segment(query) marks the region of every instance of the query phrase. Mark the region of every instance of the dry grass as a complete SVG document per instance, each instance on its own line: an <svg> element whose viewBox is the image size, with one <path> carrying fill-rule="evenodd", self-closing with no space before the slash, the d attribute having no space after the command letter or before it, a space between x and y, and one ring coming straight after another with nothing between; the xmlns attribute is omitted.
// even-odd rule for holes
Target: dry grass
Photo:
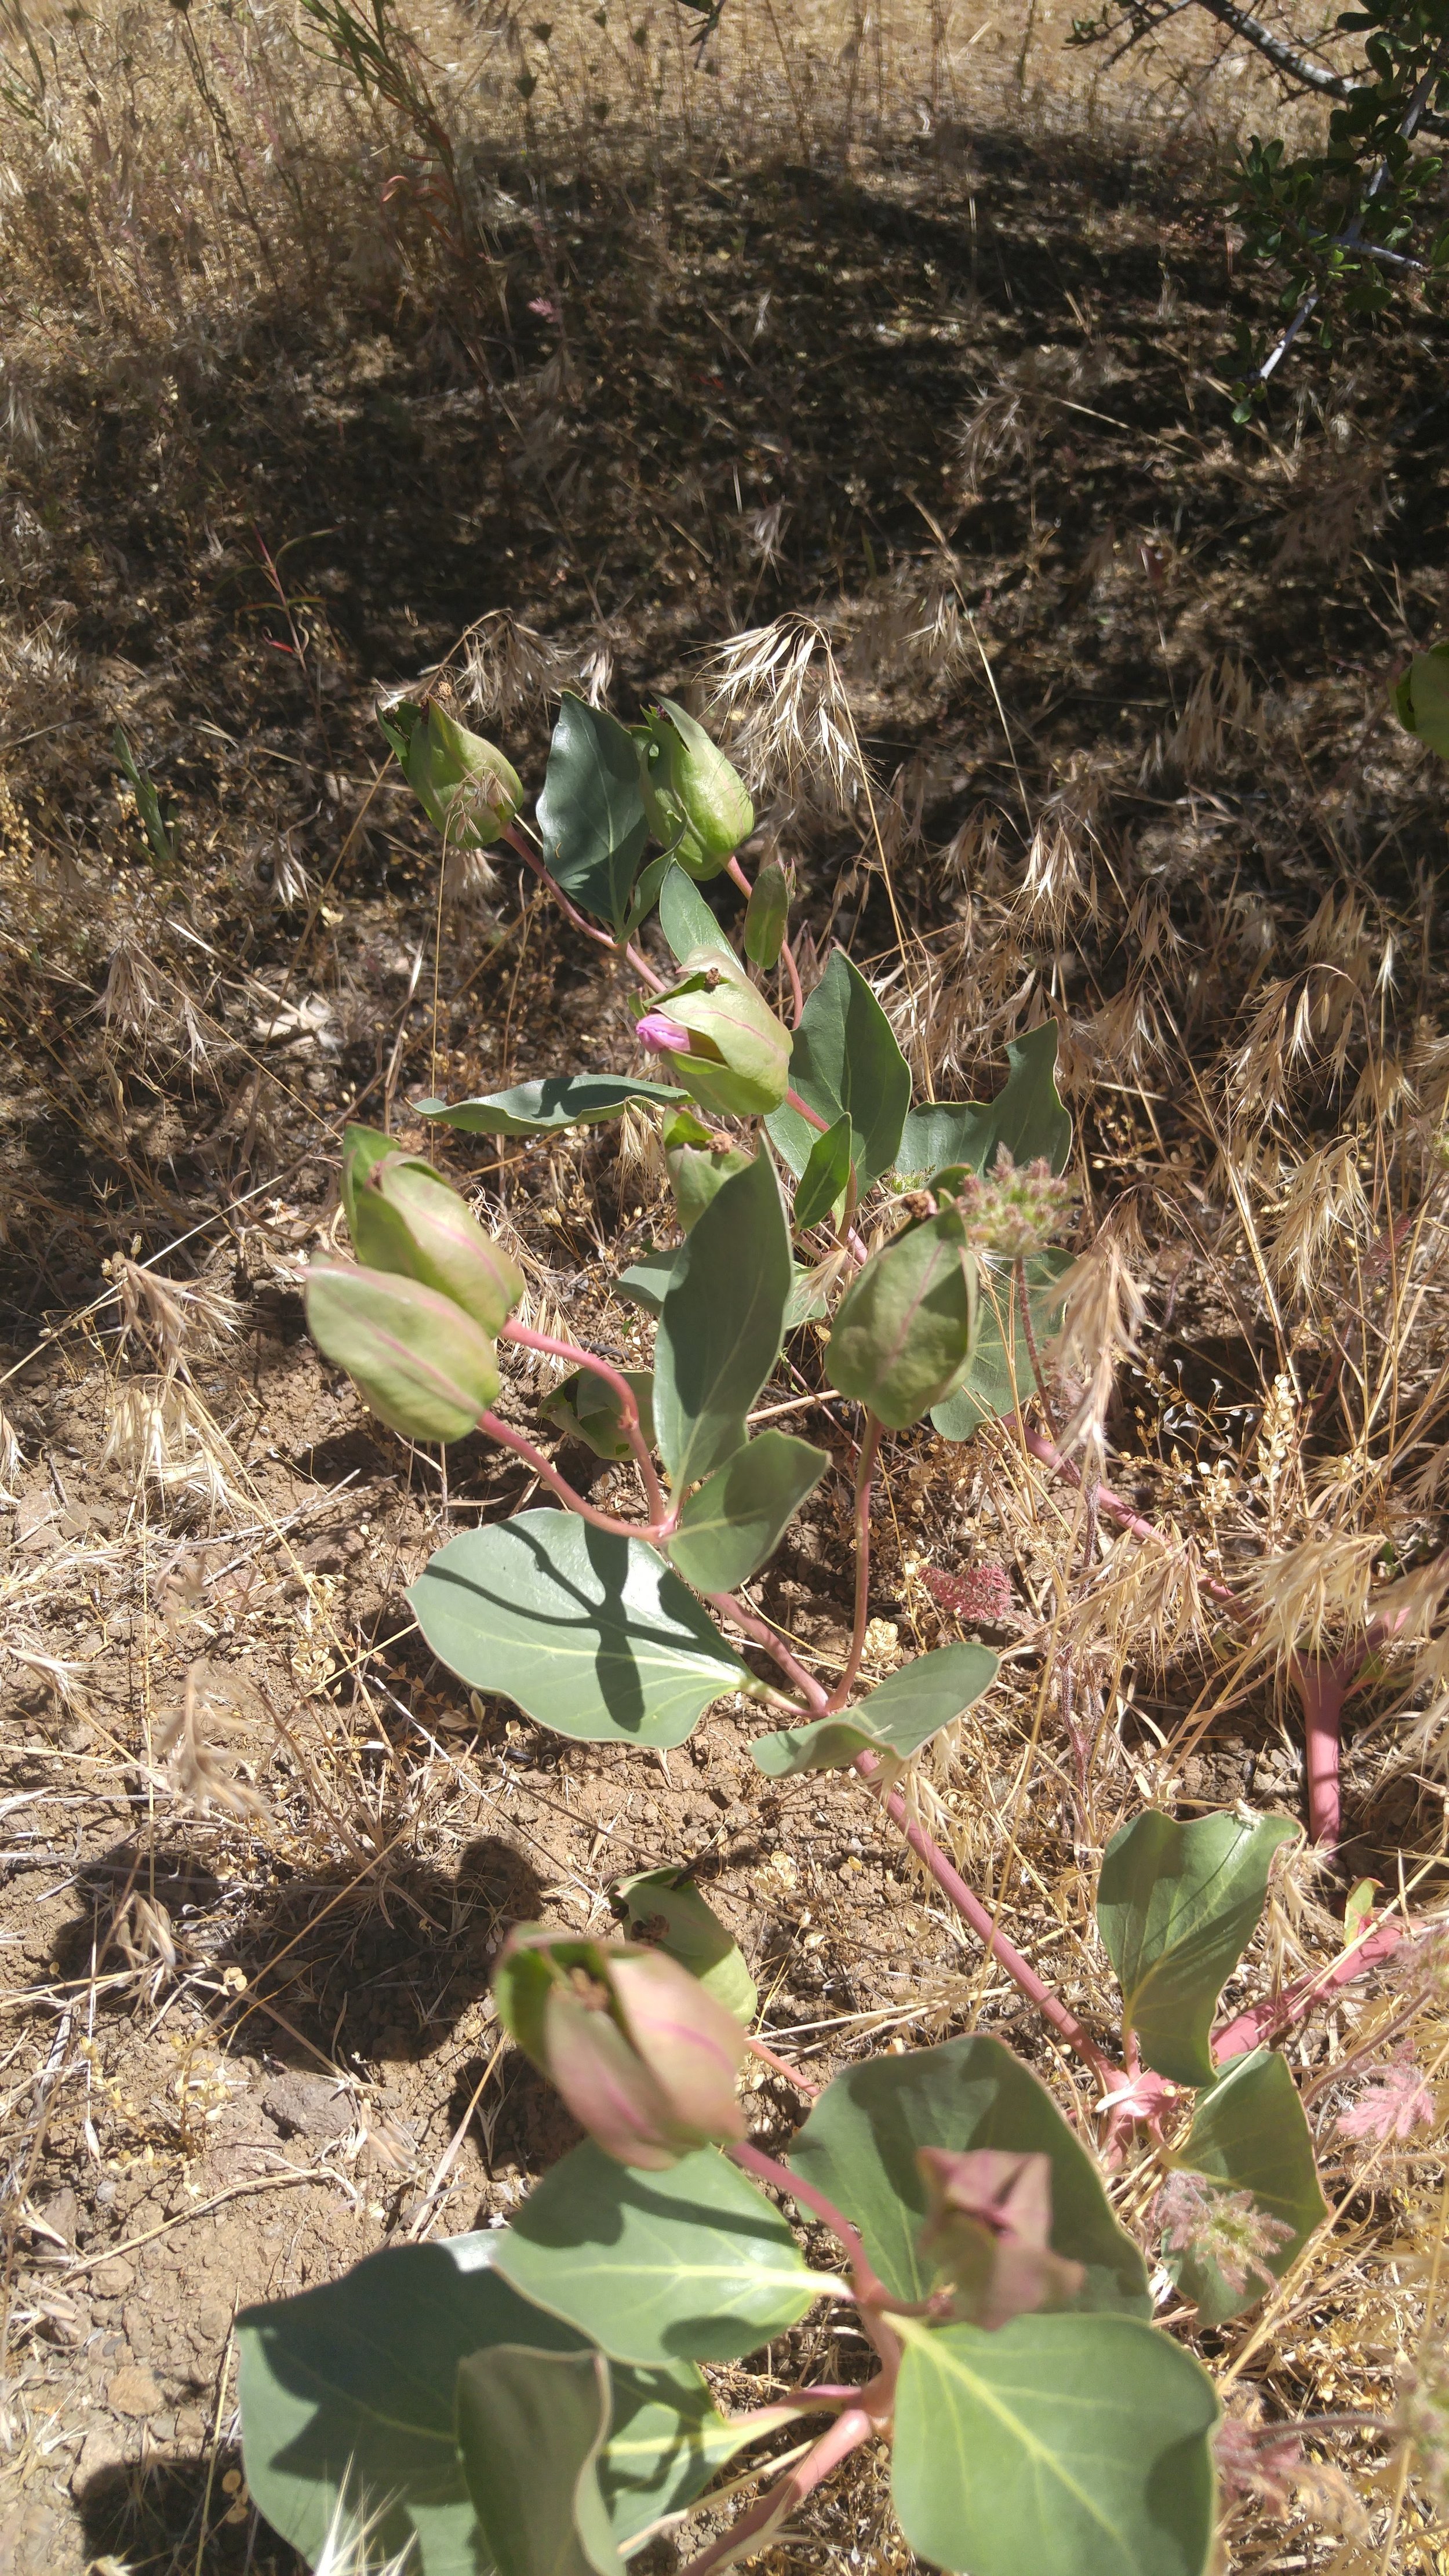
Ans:
<svg viewBox="0 0 1449 2576"><path fill-rule="evenodd" d="M751 1952L776 2041L822 2067L986 2022L1070 2092L1078 2082L843 1785L761 1783L728 1708L671 1765L556 1743L440 1676L411 1638L401 1587L445 1530L523 1498L498 1455L413 1453L371 1427L300 1335L299 1267L332 1232L341 1123L567 1062L625 1061L627 998L488 866L445 874L379 752L372 697L455 651L458 690L537 779L551 693L570 680L628 712L644 688L697 687L758 782L763 842L797 868L811 956L839 937L877 980L923 1087L950 1098L994 1082L1013 1031L1057 1011L1078 1127L1079 1269L1055 1402L1060 1431L1159 1522L1160 1544L1117 1534L1007 1435L900 1442L881 1496L871 1669L991 1611L1007 1647L1002 1686L920 1761L909 1794L1080 2015L1108 2034L1113 1994L1089 1911L1101 1845L1141 1803L1302 1807L1291 1656L1382 1618L1389 1642L1350 1711L1342 1859L1291 1858L1235 2002L1334 1955L1348 1877L1431 1921L1442 1901L1449 1672L1438 1565L1449 1457L1440 775L1383 718L1395 658L1436 631L1449 571L1435 488L1441 331L1421 319L1293 377L1281 415L1243 440L1226 430L1226 263L1212 167L1266 95L1179 30L1148 83L1060 50L1066 17L731 5L702 75L671 9L526 22L419 4L380 94L337 70L315 18L275 6L54 13L5 1L0 147L6 469L0 496L0 1146L6 1316L0 1641L7 1695L6 2409L16 2570L285 2568L235 2486L230 2304L508 2206L566 2133L492 2032L486 1969L503 1924L539 1910L599 1923L618 1872L687 1848ZM1443 2330L1440 2132L1345 2136L1342 2114L1405 2045L1443 2106L1449 2059L1442 1952L1428 1949L1308 2022L1294 2042L1336 2219L1270 2302L1202 2345L1240 2418L1394 2412ZM545 1150L454 1157L527 1270L531 1316L640 1348L608 1275L665 1217L658 1150L635 1128ZM1353 2426L1325 2431L1293 2474L1259 2451L1225 2537L1233 2568L1442 2569L1433 2483ZM842 1471L760 1593L823 1674L844 1654ZM825 2496L771 2567L903 2564L876 2470ZM109 747L119 721L161 796L160 850ZM1154 2248L1144 2161L1113 2187ZM520 1370L507 1399L526 1421L544 1386ZM284 2074L327 2079L292 2120ZM1213 1600L1227 1581L1253 1608L1240 1631Z"/></svg>

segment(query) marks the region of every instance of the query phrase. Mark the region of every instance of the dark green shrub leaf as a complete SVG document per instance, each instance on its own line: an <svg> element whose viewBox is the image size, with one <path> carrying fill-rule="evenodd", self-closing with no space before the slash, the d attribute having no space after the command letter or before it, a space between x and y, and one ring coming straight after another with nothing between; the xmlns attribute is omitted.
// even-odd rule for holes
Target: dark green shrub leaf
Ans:
<svg viewBox="0 0 1449 2576"><path fill-rule="evenodd" d="M1190 2136L1172 2158L1174 2170L1202 2177L1232 2193L1249 2193L1258 2209L1279 2225L1255 2251L1269 2274L1280 2279L1329 2212L1318 2179L1307 2117L1289 2067L1280 2054L1259 2050L1229 2062L1214 2085L1197 2099ZM1213 2226L1210 2201L1208 2219L1195 2238L1180 2248L1164 2247L1164 2262L1186 2297L1197 2304L1204 2325L1218 2325L1256 2303L1270 2286L1256 2266L1234 2259L1233 2226Z"/></svg>
<svg viewBox="0 0 1449 2576"><path fill-rule="evenodd" d="M688 1096L676 1085L599 1074L552 1076L528 1082L496 1094L453 1104L428 1099L414 1104L415 1114L432 1123L490 1135L530 1137L551 1134L572 1125L614 1117L632 1102L672 1107Z"/></svg>
<svg viewBox="0 0 1449 2576"><path fill-rule="evenodd" d="M582 1440L600 1458L624 1460L633 1454L624 1430L618 1398L611 1384L593 1371L582 1369L573 1372L553 1390L542 1408L548 1419L563 1431ZM621 1372L633 1392L645 1445L654 1447L652 1411L652 1372L627 1369Z"/></svg>
<svg viewBox="0 0 1449 2576"><path fill-rule="evenodd" d="M648 835L636 750L630 734L611 714L566 693L553 733L543 792L538 801L537 816L547 864L563 890L598 919L622 928Z"/></svg>
<svg viewBox="0 0 1449 2576"><path fill-rule="evenodd" d="M1071 1121L1054 1084L1059 1025L1052 1019L1008 1044L1009 1072L1004 1088L990 1104L928 1104L913 1109L906 1121L895 1166L903 1180L924 1179L953 1165L965 1165L979 1173L989 1169L1003 1143L1017 1165L1045 1157L1055 1175L1064 1169L1071 1147Z"/></svg>
<svg viewBox="0 0 1449 2576"><path fill-rule="evenodd" d="M1449 642L1443 642L1414 657L1395 689L1394 704L1401 724L1442 756L1449 756Z"/></svg>
<svg viewBox="0 0 1449 2576"><path fill-rule="evenodd" d="M783 947L788 925L790 886L784 869L772 860L760 869L748 900L742 934L746 956L758 967L767 971L777 963Z"/></svg>
<svg viewBox="0 0 1449 2576"><path fill-rule="evenodd" d="M667 1867L626 1877L615 1886L609 1900L631 1938L655 1944L689 1971L721 2005L747 2026L754 2020L759 1995L738 1946L689 1877L682 1870Z"/></svg>
<svg viewBox="0 0 1449 2576"><path fill-rule="evenodd" d="M910 2301L928 2295L935 2269L917 2242L930 2205L927 2186L916 2160L918 2148L934 2146L956 2152L980 2148L1046 2153L1052 2163L1052 2251L1085 2266L1085 2280L1072 2305L1075 2310L1150 2315L1145 2268L1139 2250L1113 2219L1095 2162L1078 2141L1044 2086L1001 2042L980 2034L899 2057L880 2057L848 2069L830 2083L789 2148L788 2163L829 2196L860 2229L869 2258L893 2294Z"/></svg>
<svg viewBox="0 0 1449 2576"><path fill-rule="evenodd" d="M663 2172L646 2173L615 2163L588 2141L559 2160L530 2195L501 2243L497 2268L522 2295L573 2325L613 2357L651 2367L677 2359L735 2359L802 2316L825 2284L809 2270L782 2215L715 2149L704 2149Z"/></svg>
<svg viewBox="0 0 1449 2576"><path fill-rule="evenodd" d="M616 1293L625 1300L657 1316L684 1257L686 1247L681 1245L651 1252L622 1272L614 1284Z"/></svg>
<svg viewBox="0 0 1449 2576"><path fill-rule="evenodd" d="M1117 1832L1104 1852L1097 1897L1097 1921L1123 1991L1123 2032L1135 2032L1146 2064L1172 2080L1191 2086L1212 2082L1215 2070L1209 2040L1218 1995L1250 1939L1263 1907L1273 1853L1298 1830L1289 1820L1273 1817L1245 1821L1224 1813L1184 1824L1150 1809Z"/></svg>
<svg viewBox="0 0 1449 2576"><path fill-rule="evenodd" d="M769 1776L782 1777L809 1770L845 1767L867 1748L905 1760L973 1703L990 1684L998 1668L998 1657L986 1648L964 1643L948 1645L914 1658L841 1715L757 1738L750 1749L757 1767Z"/></svg>
<svg viewBox="0 0 1449 2576"><path fill-rule="evenodd" d="M377 2546L398 2553L412 2540L418 2576L484 2576L492 2563L477 2528L455 2440L455 2382L463 2356L509 2342L568 2353L583 2348L583 2337L516 2295L492 2268L503 2235L492 2231L372 2255L339 2279L285 2301L245 2310L237 2323L245 2465L250 2492L272 2526L310 2561L319 2557L340 2495L357 2522L378 2510ZM599 2467L617 2541L624 2541L698 2493L742 2439L718 2417L700 2373L686 2362L651 2370L615 2369L613 2431Z"/></svg>
<svg viewBox="0 0 1449 2576"><path fill-rule="evenodd" d="M808 997L794 1040L790 1066L791 1086L816 1113L833 1125L846 1110L851 1113L858 1140L862 1190L895 1161L910 1100L910 1074L885 1014L867 982L839 949L831 955L823 980ZM786 1105L767 1119L769 1134L793 1174L803 1174L817 1131Z"/></svg>
<svg viewBox="0 0 1449 2576"><path fill-rule="evenodd" d="M871 1256L835 1312L826 1361L830 1382L843 1394L863 1402L890 1428L903 1430L952 1393L965 1374L970 1358L976 1302L974 1261L966 1251L961 1220L954 1210L944 1209L937 1215L911 1224Z"/></svg>
<svg viewBox="0 0 1449 2576"><path fill-rule="evenodd" d="M686 1581L705 1594L732 1591L772 1555L792 1517L819 1482L830 1462L827 1453L788 1434L767 1430L738 1450L685 1500L677 1533L668 1543L669 1557Z"/></svg>
<svg viewBox="0 0 1449 2576"><path fill-rule="evenodd" d="M659 899L659 922L672 954L679 965L697 948L712 946L728 953L730 944L710 906L684 869L670 862L662 880Z"/></svg>
<svg viewBox="0 0 1449 2576"><path fill-rule="evenodd" d="M792 1275L789 1237L778 1182L765 1153L725 1183L696 1224L674 1271L661 1309L655 1347L654 1410L660 1448L676 1494L704 1476L746 1442L745 1415L774 1368L780 1352Z"/></svg>
<svg viewBox="0 0 1449 2576"><path fill-rule="evenodd" d="M465 1532L436 1552L406 1595L429 1646L465 1683L512 1700L538 1722L574 1739L668 1745L683 1742L711 1701L751 1679L746 1668L725 1646L704 1609L649 1545L596 1529L571 1512L534 1509L505 1522Z"/></svg>
<svg viewBox="0 0 1449 2576"><path fill-rule="evenodd" d="M994 2333L963 2323L932 2330L914 2318L898 2320L906 2345L896 2402L892 2494L903 2534L921 2557L960 2576L1187 2576L1201 2576L1212 2547L1215 2481L1208 2439L1220 2413L1211 2382L1195 2358L1151 2326L1125 2316L1018 2316Z"/></svg>
<svg viewBox="0 0 1449 2576"><path fill-rule="evenodd" d="M466 2357L459 2365L456 2387L456 2440L477 2520L499 2576L622 2576L623 2564L613 2540L598 2480L597 2465L613 2411L609 2364L599 2351L560 2353L507 2344Z"/></svg>
<svg viewBox="0 0 1449 2576"><path fill-rule="evenodd" d="M855 1146L854 1128L849 1114L844 1114L829 1129L816 1135L799 1178L794 1197L793 1222L797 1229L807 1229L823 1221L846 1190Z"/></svg>

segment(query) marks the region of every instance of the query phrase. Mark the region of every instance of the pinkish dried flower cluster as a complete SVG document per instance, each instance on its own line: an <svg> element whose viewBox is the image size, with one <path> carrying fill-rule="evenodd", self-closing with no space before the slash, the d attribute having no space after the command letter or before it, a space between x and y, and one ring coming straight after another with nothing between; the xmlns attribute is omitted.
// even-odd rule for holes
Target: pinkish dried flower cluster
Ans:
<svg viewBox="0 0 1449 2576"><path fill-rule="evenodd" d="M1252 2500L1279 2515L1287 2510L1302 2463L1301 2443L1293 2432L1251 2426L1238 2418L1226 2417L1217 2429L1213 2444L1224 2504L1229 2507Z"/></svg>
<svg viewBox="0 0 1449 2576"><path fill-rule="evenodd" d="M1060 1227L1074 1194L1070 1181L1055 1177L1046 1158L1037 1158L1024 1167L1017 1167L1005 1146L999 1147L992 1169L987 1175L967 1174L956 1197L971 1245L1010 1260L1027 1257L1042 1249Z"/></svg>
<svg viewBox="0 0 1449 2576"><path fill-rule="evenodd" d="M969 1625L1004 1626L1013 1614L1013 1598L1010 1580L1000 1563L987 1562L956 1575L932 1566L922 1570L921 1579L935 1601Z"/></svg>
<svg viewBox="0 0 1449 2576"><path fill-rule="evenodd" d="M1407 2043L1391 2064L1374 2072L1353 2103L1340 2117L1337 2124L1339 2134L1355 2141L1385 2142L1391 2139L1406 2141L1416 2128L1433 2128L1437 2115L1436 2099L1415 2064Z"/></svg>
<svg viewBox="0 0 1449 2576"><path fill-rule="evenodd" d="M1199 2174L1179 2170L1167 2177L1155 2208L1165 2250L1188 2254L1198 2263L1212 2263L1233 2292L1241 2295L1253 2278L1270 2287L1275 2283L1269 2260L1293 2234L1292 2226L1264 2210L1250 2191L1221 2187Z"/></svg>

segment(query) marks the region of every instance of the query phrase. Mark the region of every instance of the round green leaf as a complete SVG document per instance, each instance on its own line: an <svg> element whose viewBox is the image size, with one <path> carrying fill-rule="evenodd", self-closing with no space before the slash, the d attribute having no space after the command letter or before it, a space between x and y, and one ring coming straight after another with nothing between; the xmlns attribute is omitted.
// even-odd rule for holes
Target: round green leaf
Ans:
<svg viewBox="0 0 1449 2576"><path fill-rule="evenodd" d="M1123 2316L1021 2316L992 2333L965 2323L932 2330L913 2318L898 2320L906 2345L897 2394L892 2493L902 2532L922 2557L959 2576L1202 2576L1214 2536L1214 2479L1209 2437L1220 2413L1211 2382L1193 2357L1150 2325Z"/></svg>
<svg viewBox="0 0 1449 2576"><path fill-rule="evenodd" d="M1265 2256L1268 2269L1280 2279L1329 2212L1319 2183L1307 2116L1290 2070L1282 2056L1264 2048L1230 2062L1214 2086L1197 2097L1190 2136L1171 2162L1233 2190L1247 2190L1266 2213L1293 2231ZM1197 2304L1203 2324L1215 2326L1255 2304L1266 2292L1261 2276L1235 2286L1208 2254L1189 2250L1165 2253L1164 2262L1186 2297Z"/></svg>
<svg viewBox="0 0 1449 2576"><path fill-rule="evenodd" d="M769 1776L789 1776L808 1770L844 1767L866 1748L905 1759L975 1702L995 1677L999 1659L992 1651L972 1644L955 1644L915 1657L842 1715L756 1738L750 1750L758 1768Z"/></svg>
<svg viewBox="0 0 1449 2576"><path fill-rule="evenodd" d="M600 920L622 924L649 834L633 738L615 717L573 695L564 694L552 738L544 788L538 802L537 815L547 864L563 890Z"/></svg>
<svg viewBox="0 0 1449 2576"><path fill-rule="evenodd" d="M741 1448L686 1499L676 1534L668 1543L670 1558L686 1581L705 1594L734 1590L772 1556L789 1522L819 1482L830 1463L828 1454L788 1434L767 1430Z"/></svg>
<svg viewBox="0 0 1449 2576"><path fill-rule="evenodd" d="M1440 643L1413 658L1395 693L1395 706L1401 722L1439 754L1449 757L1449 643Z"/></svg>
<svg viewBox="0 0 1449 2576"><path fill-rule="evenodd" d="M752 1677L724 1644L700 1603L646 1543L597 1530L573 1513L538 1510L460 1535L434 1554L407 1596L430 1648L470 1686L507 1697L541 1724L582 1741L620 1740L666 1746L683 1742L708 1704Z"/></svg>
<svg viewBox="0 0 1449 2576"><path fill-rule="evenodd" d="M1095 2162L1076 2138L1043 2084L998 2040L979 2034L896 2058L883 2056L848 2069L827 2087L789 2148L788 2163L836 2203L860 2230L870 2259L892 2292L907 2301L925 2297L933 2286L933 2264L918 2251L918 2234L928 2212L928 2194L916 2161L918 2148L934 2146L957 2152L985 2148L1046 2154L1052 2163L1052 2250L1086 2268L1074 2310L1151 2313L1141 2252L1113 2218Z"/></svg>
<svg viewBox="0 0 1449 2576"><path fill-rule="evenodd" d="M579 2333L518 2297L492 2268L504 2235L490 2230L423 2246L389 2248L301 2296L244 2311L237 2323L244 2450L248 2487L271 2525L309 2560L319 2557L340 2496L357 2523L377 2511L377 2547L399 2553L413 2543L417 2576L486 2576L493 2562L477 2526L455 2440L455 2382L462 2358L509 2342L566 2354L585 2348ZM689 2362L670 2362L654 2369L614 2369L612 2429L598 2468L615 2538L622 2543L694 2497L746 2438L717 2415L702 2376Z"/></svg>
<svg viewBox="0 0 1449 2576"><path fill-rule="evenodd" d="M1159 2073L1188 2086L1212 2082L1215 2072L1209 2034L1223 1983L1246 1948L1263 1907L1273 1853L1299 1830L1287 1818L1244 1819L1224 1812L1184 1824L1150 1809L1119 1830L1105 1849L1099 1880L1096 1917L1123 1992L1124 2032L1136 2032L1144 2060Z"/></svg>
<svg viewBox="0 0 1449 2576"><path fill-rule="evenodd" d="M869 1258L835 1313L827 1356L829 1381L843 1394L863 1402L891 1429L905 1429L953 1392L966 1372L971 1352L976 1301L974 1263L966 1250L961 1219L953 1209L909 1225Z"/></svg>
<svg viewBox="0 0 1449 2576"><path fill-rule="evenodd" d="M586 2141L553 2166L522 2207L499 2250L498 2268L522 2295L572 2325L613 2357L648 2366L679 2359L722 2360L739 2357L802 2316L827 2284L809 2270L783 2216L715 2149L700 2150L661 2172L622 2167Z"/></svg>

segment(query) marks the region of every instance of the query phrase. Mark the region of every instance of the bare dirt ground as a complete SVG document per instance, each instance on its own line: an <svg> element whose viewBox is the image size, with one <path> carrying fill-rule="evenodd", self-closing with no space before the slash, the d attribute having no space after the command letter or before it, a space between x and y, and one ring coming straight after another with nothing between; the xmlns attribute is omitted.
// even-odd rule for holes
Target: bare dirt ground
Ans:
<svg viewBox="0 0 1449 2576"><path fill-rule="evenodd" d="M804 51L742 142L695 74L690 118L605 148L587 77L510 104L468 163L489 264L450 268L418 135L377 104L257 142L287 83L275 24L196 11L172 31L96 19L54 60L39 137L12 113L0 541L0 964L5 1412L3 2026L9 2489L0 2564L20 2576L293 2568L247 2503L235 2448L232 2316L393 2242L488 2223L569 2140L568 2121L493 2026L489 1964L511 1922L590 1919L623 1871L684 1856L745 1947L776 2040L820 2076L864 2048L913 2044L986 2022L1066 2084L1013 1990L957 1935L863 1796L836 1782L765 1783L729 1706L668 1759L563 1745L429 1662L402 1590L448 1531L524 1499L515 1463L471 1442L438 1461L385 1434L305 1339L298 1272L335 1224L339 1136L353 1113L422 1141L409 1101L628 1057L628 1000L503 870L448 878L376 734L374 697L475 637L457 685L536 787L559 682L592 682L626 715L649 690L698 688L722 638L800 614L819 620L795 731L833 712L846 748L814 766L757 723L763 841L794 860L817 953L836 937L883 985L917 1069L946 1097L995 1085L1007 1037L1044 1007L1062 1016L1085 1239L1110 1218L1149 1291L1149 1320L1113 1419L1121 1481L1235 1572L1328 1534L1391 1570L1434 1552L1443 1286L1406 1299L1388 1447L1335 1412L1341 1336L1408 1164L1443 1121L1442 783L1384 712L1391 672L1445 615L1443 326L1414 314L1339 359L1306 359L1263 428L1230 429L1231 319L1253 299L1216 206L1205 83L1067 97L999 35L932 97L930 55L827 57L855 123L829 148ZM1301 1756L1272 1669L1228 1670L1180 1602L1126 1591L1078 1634L1069 1516L1003 1435L957 1449L918 1434L897 1443L879 1535L872 1656L959 1632L921 1573L1005 1566L1007 1685L923 1771L917 1793L1077 2010L1106 2029L1111 1986L1086 1922L1101 1842L1143 1800L1301 1810ZM1202 2343L1277 2410L1391 2405L1430 2229L1423 2158L1357 2186L1328 2123L1328 2189L1349 2195L1328 2257L1244 2358L1252 2321ZM616 1355L641 1345L609 1277L671 1223L648 1142L630 1128L550 1151L431 1139L526 1257L533 1308ZM1432 1688L1399 1678L1358 1730L1341 1863L1290 1877L1251 1978L1331 1952L1338 1883L1367 1872L1433 1908L1444 1821ZM1385 2529L1376 2450L1344 2444L1285 2524L1243 2524L1234 2564L1323 2567ZM846 1475L826 1484L762 1597L827 1662L845 1630ZM870 2472L818 2512L819 2548L903 2564ZM1398 2501L1386 2566L1445 2566L1425 2500ZM119 722L160 796L158 848L109 745ZM1304 2063L1332 2069L1373 1994L1303 2039ZM505 1400L534 1429L542 1386L520 1369ZM810 1432L848 1459L847 1428L823 1406ZM645 65L676 40L646 12Z"/></svg>

